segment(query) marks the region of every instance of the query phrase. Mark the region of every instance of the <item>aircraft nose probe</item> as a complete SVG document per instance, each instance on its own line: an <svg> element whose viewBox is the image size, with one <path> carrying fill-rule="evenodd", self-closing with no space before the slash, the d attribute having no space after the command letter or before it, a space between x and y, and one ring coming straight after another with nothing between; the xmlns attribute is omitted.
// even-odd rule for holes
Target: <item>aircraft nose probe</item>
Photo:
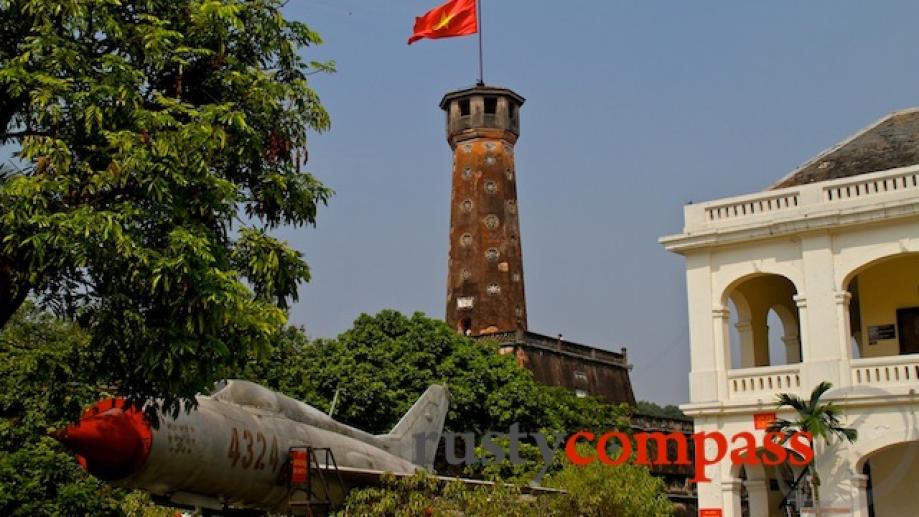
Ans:
<svg viewBox="0 0 919 517"><path fill-rule="evenodd" d="M99 402L87 410L80 421L50 435L76 454L79 462L86 470L99 477L114 479L126 476L142 465L147 457L152 443L152 435L150 427L141 411L133 407L125 408L126 404L123 399L107 399Z"/></svg>

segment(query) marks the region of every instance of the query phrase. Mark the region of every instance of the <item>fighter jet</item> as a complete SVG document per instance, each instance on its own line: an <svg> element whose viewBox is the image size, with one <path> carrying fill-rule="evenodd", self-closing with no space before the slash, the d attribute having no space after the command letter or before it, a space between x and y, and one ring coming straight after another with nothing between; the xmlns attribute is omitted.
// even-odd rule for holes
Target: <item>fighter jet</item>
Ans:
<svg viewBox="0 0 919 517"><path fill-rule="evenodd" d="M379 478L385 471L404 476L432 467L448 408L448 391L444 386L431 385L387 435L373 435L341 423L318 409L254 383L241 380L223 381L211 395L196 397L198 406L175 417L158 413L159 426L153 427L140 409L128 406L123 399L103 399L86 410L80 421L55 434L56 438L76 454L79 462L90 474L118 485L150 492L156 500L181 507L226 511L251 510L285 513L292 509L290 483L291 462L289 451L298 448L329 449L332 455L318 455L311 467L326 472L324 495L330 501L342 499L349 488Z"/></svg>

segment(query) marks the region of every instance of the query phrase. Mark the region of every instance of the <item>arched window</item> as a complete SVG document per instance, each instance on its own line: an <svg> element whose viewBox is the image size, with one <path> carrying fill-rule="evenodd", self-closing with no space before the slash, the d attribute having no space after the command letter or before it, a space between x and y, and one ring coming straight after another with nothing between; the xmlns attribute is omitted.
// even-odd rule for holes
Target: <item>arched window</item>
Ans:
<svg viewBox="0 0 919 517"><path fill-rule="evenodd" d="M741 280L727 292L727 305L730 312L728 335L730 339L729 351L731 368L746 368L797 363L801 362L800 321L797 305L794 299L796 292L794 284L783 276L772 274L761 274Z"/></svg>

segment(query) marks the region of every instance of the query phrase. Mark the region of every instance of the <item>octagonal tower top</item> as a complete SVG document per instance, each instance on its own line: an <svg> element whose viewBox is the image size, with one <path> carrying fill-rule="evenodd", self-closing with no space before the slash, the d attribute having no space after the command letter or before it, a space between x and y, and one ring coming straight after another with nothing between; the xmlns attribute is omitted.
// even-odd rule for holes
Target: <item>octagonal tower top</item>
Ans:
<svg viewBox="0 0 919 517"><path fill-rule="evenodd" d="M455 146L457 142L481 136L483 130L493 135L495 130L503 133L502 138L514 143L519 135L519 110L526 99L509 89L482 85L447 93L440 102L440 107L447 113L447 139L451 146Z"/></svg>

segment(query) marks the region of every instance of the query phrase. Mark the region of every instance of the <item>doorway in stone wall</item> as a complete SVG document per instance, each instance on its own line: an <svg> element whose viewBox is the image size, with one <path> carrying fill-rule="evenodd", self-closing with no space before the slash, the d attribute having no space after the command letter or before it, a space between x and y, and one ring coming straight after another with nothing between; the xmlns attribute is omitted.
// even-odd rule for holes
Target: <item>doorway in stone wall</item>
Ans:
<svg viewBox="0 0 919 517"><path fill-rule="evenodd" d="M919 307L897 309L897 317L899 338L900 352L901 355L910 354L919 354Z"/></svg>

